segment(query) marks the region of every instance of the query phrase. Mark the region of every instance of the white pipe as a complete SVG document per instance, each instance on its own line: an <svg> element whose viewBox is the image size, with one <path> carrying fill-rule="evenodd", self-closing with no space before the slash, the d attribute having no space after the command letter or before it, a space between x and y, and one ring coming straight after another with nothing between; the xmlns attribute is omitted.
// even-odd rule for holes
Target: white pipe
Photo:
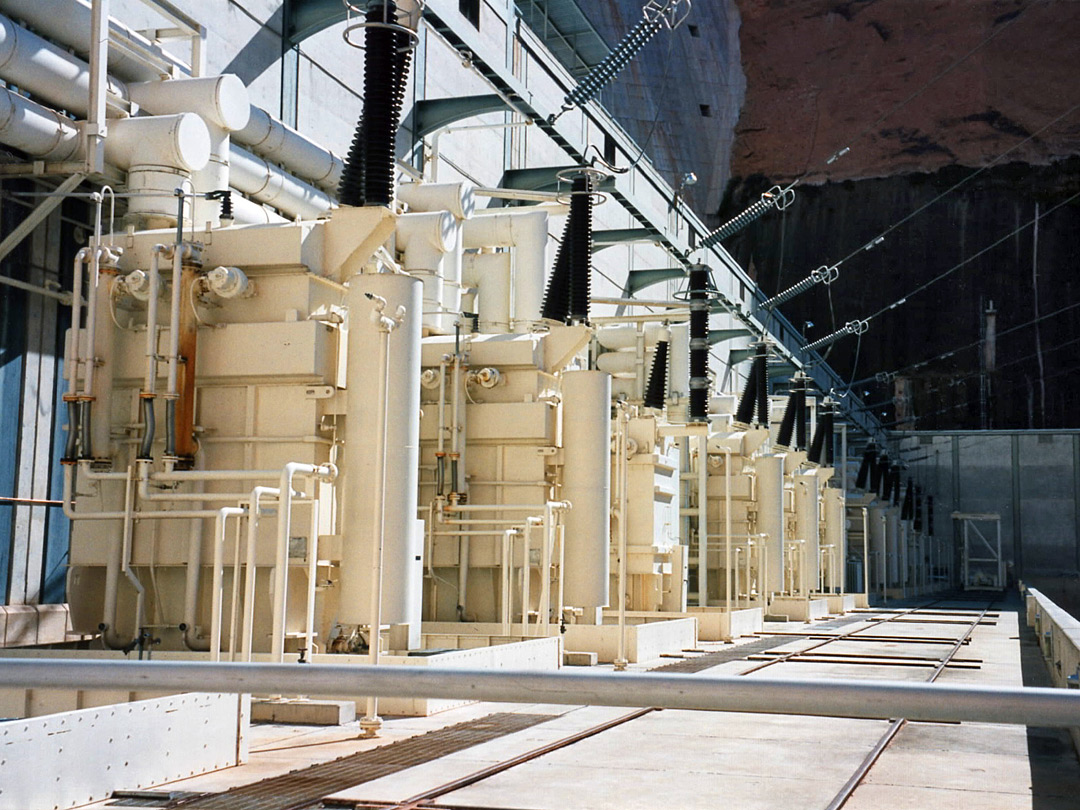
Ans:
<svg viewBox="0 0 1080 810"><path fill-rule="evenodd" d="M396 226L396 246L404 255L403 264L406 271L422 280L424 286L423 309L423 326L442 334L450 333L453 329L457 311L447 308L445 287L448 281L445 266L449 255L455 250L460 226L449 211L406 214L399 217ZM452 285L460 282L460 274L457 279L448 279Z"/></svg>
<svg viewBox="0 0 1080 810"><path fill-rule="evenodd" d="M218 512L215 526L212 583L212 608L210 649L212 661L220 661L222 626L224 550L226 535L227 521L229 517L242 517L246 511L239 507L223 507ZM233 576L234 586L239 576L239 567L234 565ZM230 642L235 644L235 638Z"/></svg>
<svg viewBox="0 0 1080 810"><path fill-rule="evenodd" d="M144 394L151 398L156 394L158 339L158 315L160 291L160 255L167 249L163 244L157 244L152 248L149 284L149 296L147 300L146 342L145 346L146 366L144 385Z"/></svg>
<svg viewBox="0 0 1080 810"><path fill-rule="evenodd" d="M879 719L903 717L911 721L993 723L1062 728L1080 726L1080 693L1074 690L1036 687L954 685L875 680L756 678L734 676L645 673L620 674L457 669L441 667L373 667L362 665L229 664L158 660L143 662L8 658L0 660L0 686L42 689L147 690L270 694L283 691L320 696L374 694L379 696L503 702L657 708Z"/></svg>
<svg viewBox="0 0 1080 810"><path fill-rule="evenodd" d="M51 39L72 47L81 55L87 55L89 50L92 6L90 0L3 0L4 10L14 18L21 20ZM109 53L109 70L124 80L154 80L162 75L188 70L188 66L124 24L110 16L109 21L110 48Z"/></svg>
<svg viewBox="0 0 1080 810"><path fill-rule="evenodd" d="M199 599L198 601L202 564L203 520L191 520L189 527L188 550L186 565L183 641L187 649L204 652L211 649L211 639L196 636ZM197 481L192 483L197 495L201 497L203 486L202 481ZM203 459L200 454L196 459L196 465L201 465ZM203 506L200 501L198 507Z"/></svg>
<svg viewBox="0 0 1080 810"><path fill-rule="evenodd" d="M463 224L463 248L509 247L514 249L513 291L513 332L528 332L534 324L539 323L544 293L544 286L547 269L548 217L547 211L491 209L483 209Z"/></svg>
<svg viewBox="0 0 1080 810"><path fill-rule="evenodd" d="M345 165L343 159L273 117L263 109L253 105L250 109L248 123L233 135L234 139L270 161L281 164L299 177L306 179L323 190L335 194Z"/></svg>
<svg viewBox="0 0 1080 810"><path fill-rule="evenodd" d="M729 632L732 623L731 614L731 592L732 588L731 575L731 566L732 516L731 511L732 507L731 494L731 474L732 454L730 449L724 448L725 477L725 517L724 524L726 556L726 565L727 573L725 586L726 592L726 610L729 622ZM747 581L749 584L749 568Z"/></svg>
<svg viewBox="0 0 1080 810"><path fill-rule="evenodd" d="M229 152L230 182L232 186L260 203L271 205L287 215L301 219L314 219L328 212L335 203L326 193L303 181L288 174L278 167L231 142Z"/></svg>
<svg viewBox="0 0 1080 810"><path fill-rule="evenodd" d="M511 570L512 539L518 530L514 528L509 528L502 532L501 559L501 574L500 578L501 594L500 610L502 622L502 632L503 636L509 636L511 632L512 612L511 605L512 577Z"/></svg>
<svg viewBox="0 0 1080 810"><path fill-rule="evenodd" d="M698 436L698 467L697 471L698 503L698 606L708 606L708 576L707 527L708 509L707 486L708 481L707 458L707 447L708 439L706 435Z"/></svg>
<svg viewBox="0 0 1080 810"><path fill-rule="evenodd" d="M27 99L5 88L0 93L0 142L26 153L33 157L45 157L52 161L60 162L78 159L81 149L79 131L73 123L55 111Z"/></svg>
<svg viewBox="0 0 1080 810"><path fill-rule="evenodd" d="M89 82L89 109L84 130L85 136L86 168L89 173L100 173L104 168L104 149L107 132L106 119L106 106L108 87L109 0L95 0L91 12L91 44L89 58L90 67Z"/></svg>
<svg viewBox="0 0 1080 810"><path fill-rule="evenodd" d="M280 497L280 491L276 488L258 486L251 489L246 554L245 584L242 653L245 660L252 661L254 626L254 606L256 582L256 556L257 534L261 509L260 502L264 496Z"/></svg>
<svg viewBox="0 0 1080 810"><path fill-rule="evenodd" d="M316 498L311 505L311 519L307 547L307 587L305 621L305 631L306 651L309 658L315 654L315 620L316 582L318 563L318 546L320 501Z"/></svg>
<svg viewBox="0 0 1080 810"><path fill-rule="evenodd" d="M278 163L297 175L334 194L339 182L344 164L342 158L272 117L259 107L251 105L247 125L233 134L233 138L274 163ZM110 18L109 70L124 81L157 81L164 75L178 76L191 70L186 64L114 18ZM71 46L83 55L89 50L91 6L88 0L4 0L5 9L16 18L23 20L52 39Z"/></svg>
<svg viewBox="0 0 1080 810"><path fill-rule="evenodd" d="M521 591L522 611L522 636L530 636L530 622L531 592L530 533L525 528L517 530L517 533L522 534L523 538L522 581Z"/></svg>
<svg viewBox="0 0 1080 810"><path fill-rule="evenodd" d="M332 480L336 477L336 469L331 465L314 465L296 462L289 462L282 468L279 484L279 501L277 525L277 539L273 579L273 622L271 654L278 662L284 661L284 642L288 595L289 542L291 535L291 516L293 496L293 481L296 476L311 476Z"/></svg>
<svg viewBox="0 0 1080 810"><path fill-rule="evenodd" d="M377 431L374 512L372 518L373 534L371 571L368 645L370 665L378 665L381 646L383 563L386 523L386 500L389 406L390 353L389 348L391 333L404 322L406 308L400 304L393 315L385 314L387 299L374 295L370 295L373 304L369 318L379 331L380 351L377 397ZM381 724L377 711L377 697L368 696L365 717L360 721L364 736L373 736Z"/></svg>
<svg viewBox="0 0 1080 810"><path fill-rule="evenodd" d="M129 465L125 476L125 487L123 521L120 546L118 555L111 555L107 570L104 599L104 610L101 628L102 638L106 646L112 649L125 647L129 641L118 636L116 627L119 593L119 576L121 572L136 591L135 638L141 632L144 620L145 589L131 567L131 557L133 541L133 480L132 469Z"/></svg>
<svg viewBox="0 0 1080 810"><path fill-rule="evenodd" d="M90 248L81 248L76 254L73 263L73 291L71 305L71 340L66 348L70 356L65 356L65 368L68 386L66 394L70 397L75 397L77 390L77 379L81 355L80 346L82 296L83 292L83 280L85 269L85 262L90 252Z"/></svg>
<svg viewBox="0 0 1080 810"><path fill-rule="evenodd" d="M627 525L629 504L627 495L628 475L628 437L629 415L625 403L620 401L617 412L617 427L618 431L617 454L618 524L619 528L618 547L619 562L618 571L618 634L617 655L613 665L616 671L625 670L627 665L625 638L626 587L628 539Z"/></svg>
<svg viewBox="0 0 1080 810"><path fill-rule="evenodd" d="M18 26L6 16L0 15L0 78L27 91L50 104L84 118L90 110L92 87L90 66L84 61L66 52L26 29ZM108 100L114 106L122 108L127 106L126 89L120 82L108 80L107 87Z"/></svg>
<svg viewBox="0 0 1080 810"><path fill-rule="evenodd" d="M527 547L529 543L533 526L538 524L543 526L543 531L541 537L542 546L541 553L541 586L538 623L539 627L538 634L542 637L547 637L550 624L551 596L551 578L552 554L555 535L554 517L556 513L545 504L545 516L542 521L532 516L526 520L524 527Z"/></svg>

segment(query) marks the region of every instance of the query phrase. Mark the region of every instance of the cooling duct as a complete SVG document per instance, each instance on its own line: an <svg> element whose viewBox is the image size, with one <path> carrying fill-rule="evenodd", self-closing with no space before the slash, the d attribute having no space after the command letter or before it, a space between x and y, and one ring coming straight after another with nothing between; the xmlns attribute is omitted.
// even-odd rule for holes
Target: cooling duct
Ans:
<svg viewBox="0 0 1080 810"><path fill-rule="evenodd" d="M661 410L666 402L667 392L669 345L668 340L660 340L656 345L653 363L644 398L644 406Z"/></svg>

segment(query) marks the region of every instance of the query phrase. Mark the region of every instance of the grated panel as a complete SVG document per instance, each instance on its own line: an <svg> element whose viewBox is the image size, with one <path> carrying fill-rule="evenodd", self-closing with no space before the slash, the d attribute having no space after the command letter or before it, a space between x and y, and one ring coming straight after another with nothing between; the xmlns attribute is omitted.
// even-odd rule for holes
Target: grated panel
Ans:
<svg viewBox="0 0 1080 810"><path fill-rule="evenodd" d="M332 793L398 772L503 736L521 731L551 719L554 715L495 713L479 719L465 722L286 774L220 793L173 802L168 807L189 810L296 810L310 806Z"/></svg>
<svg viewBox="0 0 1080 810"><path fill-rule="evenodd" d="M792 641L806 636L792 635L780 640L771 637L726 648L718 651L660 666L649 670L667 673L697 673L718 665L732 661L746 660L748 655L763 652L787 645Z"/></svg>

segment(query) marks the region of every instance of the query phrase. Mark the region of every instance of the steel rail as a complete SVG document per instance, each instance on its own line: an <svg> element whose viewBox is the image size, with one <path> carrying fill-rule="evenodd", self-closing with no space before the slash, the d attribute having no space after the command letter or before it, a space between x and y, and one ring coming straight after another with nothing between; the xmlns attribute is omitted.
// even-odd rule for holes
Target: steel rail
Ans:
<svg viewBox="0 0 1080 810"><path fill-rule="evenodd" d="M910 720L905 717L899 717L891 722L889 727L827 806L824 810L840 810L851 797L888 747ZM991 600L987 606L969 625L964 634L957 639L953 646L940 660L926 681L927 685L934 683L982 621L996 600Z"/></svg>
<svg viewBox="0 0 1080 810"><path fill-rule="evenodd" d="M741 677L754 673L776 664L786 662L839 640L847 639L864 631L909 615L919 610L938 604L942 599L927 604L892 613L885 618L879 619L868 624L830 637L803 649L787 653L738 673Z"/></svg>

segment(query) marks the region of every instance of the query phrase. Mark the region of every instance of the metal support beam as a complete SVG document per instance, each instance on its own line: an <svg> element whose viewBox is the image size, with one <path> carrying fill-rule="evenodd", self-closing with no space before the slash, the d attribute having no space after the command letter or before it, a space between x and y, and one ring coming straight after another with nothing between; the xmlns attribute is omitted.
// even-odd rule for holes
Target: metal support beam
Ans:
<svg viewBox="0 0 1080 810"><path fill-rule="evenodd" d="M413 118L416 140L420 140L429 134L459 121L487 113L510 112L514 110L503 97L497 94L478 95L437 99L423 99L416 102L413 112Z"/></svg>
<svg viewBox="0 0 1080 810"><path fill-rule="evenodd" d="M681 278L685 276L685 268L680 267L676 268L660 268L636 270L629 271L623 294L628 297L649 287L674 278Z"/></svg>
<svg viewBox="0 0 1080 810"><path fill-rule="evenodd" d="M63 202L65 195L72 191L85 179L85 174L77 173L69 177L36 207L28 215L0 244L0 261L4 260L38 225L46 219L51 212Z"/></svg>
<svg viewBox="0 0 1080 810"><path fill-rule="evenodd" d="M194 662L9 659L0 661L0 687L86 689L280 694L284 692L308 695L353 695L634 707L887 719L901 717L914 721L1000 723L1052 727L1080 727L1080 692L1065 689L931 684L875 680L775 679L647 673L577 673L326 664L227 664Z"/></svg>

